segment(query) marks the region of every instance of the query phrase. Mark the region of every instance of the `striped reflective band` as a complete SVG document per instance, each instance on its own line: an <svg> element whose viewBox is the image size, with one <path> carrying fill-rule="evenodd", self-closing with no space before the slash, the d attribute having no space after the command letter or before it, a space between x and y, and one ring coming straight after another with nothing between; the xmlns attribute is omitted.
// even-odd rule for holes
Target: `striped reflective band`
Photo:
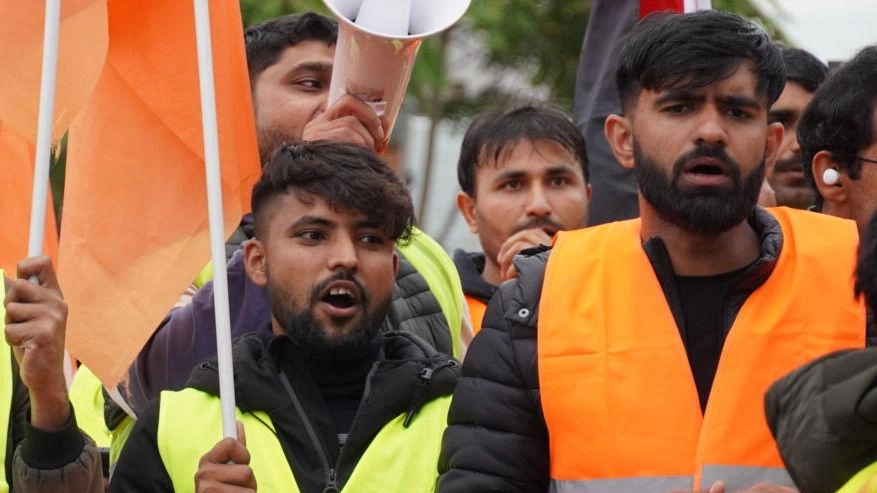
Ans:
<svg viewBox="0 0 877 493"><path fill-rule="evenodd" d="M765 483L792 487L796 486L784 468L740 466L726 466L711 465L704 466L701 487L707 488L718 480L722 480L727 491L745 490L758 483Z"/></svg>
<svg viewBox="0 0 877 493"><path fill-rule="evenodd" d="M585 480L552 480L549 491L553 493L647 493L658 492L662 493L674 490L687 491L692 491L693 478L689 476L672 476L670 477L646 477L615 479Z"/></svg>

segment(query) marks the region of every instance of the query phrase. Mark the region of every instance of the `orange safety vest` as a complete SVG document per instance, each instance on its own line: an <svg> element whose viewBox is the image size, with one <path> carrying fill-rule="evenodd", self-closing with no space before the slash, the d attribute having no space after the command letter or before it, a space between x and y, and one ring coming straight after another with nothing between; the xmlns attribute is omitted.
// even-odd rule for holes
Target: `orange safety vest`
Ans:
<svg viewBox="0 0 877 493"><path fill-rule="evenodd" d="M480 331L487 306L484 302L479 299L465 294L465 299L467 304L472 323L473 335L478 333Z"/></svg>
<svg viewBox="0 0 877 493"><path fill-rule="evenodd" d="M558 234L547 265L538 320L538 363L542 405L549 433L552 492L656 492L705 489L721 479L730 492L762 482L792 485L764 419L763 396L770 383L796 367L832 350L864 346L865 310L852 294L857 235L854 223L808 212L779 209L771 211L783 229L783 245L772 275L746 299L727 335L705 413L701 413L697 392L683 342L654 270L642 247L639 219Z"/></svg>

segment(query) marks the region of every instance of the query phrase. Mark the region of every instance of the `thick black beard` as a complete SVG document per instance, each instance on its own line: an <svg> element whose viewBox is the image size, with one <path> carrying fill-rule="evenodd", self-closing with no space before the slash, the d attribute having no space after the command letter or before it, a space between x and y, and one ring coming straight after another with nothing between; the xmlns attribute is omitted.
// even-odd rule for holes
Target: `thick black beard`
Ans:
<svg viewBox="0 0 877 493"><path fill-rule="evenodd" d="M363 318L348 332L339 336L327 337L323 325L314 317L313 309L327 284L340 279L346 279L359 284L351 275L342 273L324 281L313 288L308 301L308 308L300 311L294 307L285 291L269 284L269 294L273 316L288 337L310 356L315 359L345 361L360 359L367 356L372 341L385 320L391 300L391 296L379 303L373 311L365 311ZM370 297L367 291L360 285L360 290L363 296L362 305L368 307Z"/></svg>
<svg viewBox="0 0 877 493"><path fill-rule="evenodd" d="M679 227L692 233L706 235L713 235L725 232L745 220L753 213L764 178L765 170L764 158L754 171L741 180L740 165L728 155L723 148L700 146L680 157L673 165L672 178L668 178L658 165L643 152L637 141L634 140L633 146L636 171L640 192L662 218ZM688 161L698 157L710 157L721 160L727 167L731 175L732 183L731 188L707 187L679 187L678 182Z"/></svg>

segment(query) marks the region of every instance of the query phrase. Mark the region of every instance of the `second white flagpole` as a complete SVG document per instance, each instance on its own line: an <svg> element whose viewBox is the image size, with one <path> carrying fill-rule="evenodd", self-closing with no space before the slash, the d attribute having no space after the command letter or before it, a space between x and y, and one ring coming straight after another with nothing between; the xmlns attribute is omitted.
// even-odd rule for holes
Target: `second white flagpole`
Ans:
<svg viewBox="0 0 877 493"><path fill-rule="evenodd" d="M60 0L46 0L45 17L38 124L35 146L35 162L28 246L28 257L42 254L45 229L52 137L52 127L55 101L60 23Z"/></svg>
<svg viewBox="0 0 877 493"><path fill-rule="evenodd" d="M228 289L227 283L223 213L216 105L208 0L194 0L196 40L197 44L202 121L208 204L211 253L212 258L217 352L223 432L223 437L236 437L235 410L235 396L233 376Z"/></svg>

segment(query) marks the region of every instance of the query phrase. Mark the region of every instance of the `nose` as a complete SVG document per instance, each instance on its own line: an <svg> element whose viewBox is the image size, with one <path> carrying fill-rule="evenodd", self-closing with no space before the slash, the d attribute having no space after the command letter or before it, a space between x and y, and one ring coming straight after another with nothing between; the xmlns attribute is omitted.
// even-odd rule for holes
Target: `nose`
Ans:
<svg viewBox="0 0 877 493"><path fill-rule="evenodd" d="M343 236L336 239L332 244L327 267L331 270L344 269L354 271L358 266L358 253L356 248L355 239L351 237Z"/></svg>
<svg viewBox="0 0 877 493"><path fill-rule="evenodd" d="M550 203L549 203L545 187L543 184L537 184L532 187L529 199L527 203L527 207L526 212L528 216L537 216L535 217L549 216L552 212Z"/></svg>
<svg viewBox="0 0 877 493"><path fill-rule="evenodd" d="M728 137L726 129L720 113L716 108L710 106L704 110L702 116L698 122L695 131L695 141L699 144L707 144L711 146L724 146L727 142Z"/></svg>

